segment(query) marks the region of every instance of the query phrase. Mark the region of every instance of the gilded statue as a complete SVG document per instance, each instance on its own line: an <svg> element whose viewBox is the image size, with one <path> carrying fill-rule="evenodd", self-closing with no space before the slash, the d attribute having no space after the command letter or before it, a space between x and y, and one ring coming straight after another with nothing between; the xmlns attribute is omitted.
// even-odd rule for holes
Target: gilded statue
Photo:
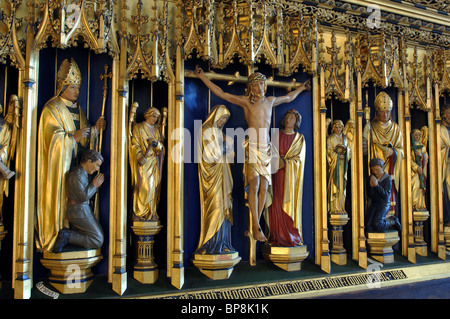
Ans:
<svg viewBox="0 0 450 319"><path fill-rule="evenodd" d="M201 221L200 237L196 253L201 254L219 254L234 251L231 241L231 228L233 221L233 201L232 197L233 181L230 166L234 159L233 140L224 134L222 130L230 115L229 110L223 105L218 105L213 108L202 126L198 145L199 159L198 169L200 193Z"/></svg>
<svg viewBox="0 0 450 319"><path fill-rule="evenodd" d="M285 113L281 122L282 130L278 130L278 136L276 140L278 152L280 157L278 171L272 175L273 197L272 203L268 210L265 220L269 229L269 234L268 243L273 246L294 247L292 246L302 245L302 205L306 144L304 136L300 133L295 131L300 128L301 122L301 114L292 108Z"/></svg>
<svg viewBox="0 0 450 319"><path fill-rule="evenodd" d="M328 212L331 214L346 214L345 206L347 182L348 163L352 156L351 149L351 143L353 142L354 126L354 122L350 119L345 126L342 121L338 119L333 121L331 134L327 138L327 152L328 174L328 185L327 189L328 199Z"/></svg>
<svg viewBox="0 0 450 319"><path fill-rule="evenodd" d="M44 106L40 116L38 133L37 188L37 227L38 231L37 242L38 249L51 252L59 232L67 224L65 220L66 202L66 176L70 169L80 164L81 155L88 149L95 149L99 132L105 129L106 121L100 116L95 125L91 127L81 106L77 100L82 79L82 75L76 62L72 58L70 62L66 59L61 64L57 73L57 83L56 94Z"/></svg>
<svg viewBox="0 0 450 319"><path fill-rule="evenodd" d="M399 188L400 178L400 166L404 156L403 145L403 137L399 125L391 120L391 111L393 107L393 102L387 93L381 91L375 99L375 115L372 121L365 126L363 132L363 141L364 155L367 155L369 161L373 158L378 158L384 161L384 171L390 175L394 184L391 194L391 210L395 210L396 200L396 192Z"/></svg>
<svg viewBox="0 0 450 319"><path fill-rule="evenodd" d="M252 74L248 77L246 93L243 95L235 95L225 92L218 86L209 80L198 65L194 74L218 97L230 103L234 104L243 108L248 128L248 138L244 140L243 145L246 153L244 167L243 166L244 185L248 195L248 202L251 215L251 228L249 231L255 240L266 243L267 239L260 226L260 218L264 209L270 206L271 200L271 193L269 189L271 185L271 176L273 169L271 167L272 153L272 146L269 140L269 133L273 107L285 103L292 102L302 92L310 89L310 81L308 80L286 95L278 97L273 96L269 97L265 96L267 87L265 76L258 72Z"/></svg>
<svg viewBox="0 0 450 319"><path fill-rule="evenodd" d="M428 163L427 143L428 139L428 128L425 126L420 129L413 129L411 136L411 146L412 150L411 155L411 176L412 198L413 211L427 211L425 198L426 190L427 167Z"/></svg>
<svg viewBox="0 0 450 319"><path fill-rule="evenodd" d="M401 224L396 216L388 216L391 206L391 202L392 180L389 174L384 171L384 162L378 158L371 158L369 165L371 174L369 180L368 190L369 202L367 215L366 219L367 223L366 227L369 232L383 232L389 229L394 229L399 231L401 228Z"/></svg>
<svg viewBox="0 0 450 319"><path fill-rule="evenodd" d="M138 102L133 102L131 109L130 118L129 155L133 192L133 219L146 221L151 220L159 220L157 212L160 196L160 189L165 150L164 146L163 125L165 117L161 118L161 113L157 108L153 107L148 108L144 113L145 121L134 124Z"/></svg>
<svg viewBox="0 0 450 319"><path fill-rule="evenodd" d="M441 125L440 129L441 143L441 152L443 187L443 210L444 226L450 226L450 105L447 104L441 107Z"/></svg>
<svg viewBox="0 0 450 319"><path fill-rule="evenodd" d="M16 174L9 169L10 162L14 155L17 138L18 130L20 126L20 114L21 107L17 95L11 95L9 101L5 118L0 117L0 183L1 190L0 201L0 227L2 224L3 218L2 214L3 202L4 199L3 194L8 197L9 193L9 179ZM0 114L3 114L3 108L0 104Z"/></svg>
<svg viewBox="0 0 450 319"><path fill-rule="evenodd" d="M101 154L95 150L89 149L81 156L81 164L72 169L68 174L66 178L67 201L65 218L70 227L60 230L53 248L53 253L60 253L68 244L88 249L100 249L103 243L104 239L103 231L98 220L91 209L90 200L96 193L104 181L104 174L100 173L93 178L91 183L88 177L98 171L104 160Z"/></svg>

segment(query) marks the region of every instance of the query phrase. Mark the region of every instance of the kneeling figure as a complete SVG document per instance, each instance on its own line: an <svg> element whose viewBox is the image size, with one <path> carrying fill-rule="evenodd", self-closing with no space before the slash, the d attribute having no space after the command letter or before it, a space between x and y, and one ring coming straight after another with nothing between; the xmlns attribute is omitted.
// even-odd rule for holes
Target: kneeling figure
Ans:
<svg viewBox="0 0 450 319"><path fill-rule="evenodd" d="M101 173L94 177L92 183L89 182L89 175L93 174L98 171L103 161L102 155L98 152L94 150L88 150L83 154L80 165L74 168L68 175L66 179L67 198L67 208L65 217L69 224L70 229L64 228L59 233L53 251L55 253L60 253L66 245L70 244L88 249L98 249L102 246L104 239L103 231L97 219L94 215L90 206L89 201L95 194L104 181L104 175Z"/></svg>

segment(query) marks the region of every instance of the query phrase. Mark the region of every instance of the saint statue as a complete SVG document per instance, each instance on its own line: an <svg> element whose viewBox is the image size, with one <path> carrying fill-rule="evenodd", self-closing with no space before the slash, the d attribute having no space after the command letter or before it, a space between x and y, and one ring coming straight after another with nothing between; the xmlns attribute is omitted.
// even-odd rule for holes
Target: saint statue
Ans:
<svg viewBox="0 0 450 319"><path fill-rule="evenodd" d="M66 59L61 64L57 74L57 87L56 94L44 106L40 118L38 132L37 186L37 224L38 232L37 245L40 250L52 252L59 231L65 226L66 196L66 176L70 169L80 164L81 155L88 149L94 149L100 131L105 129L106 122L102 116L97 121L95 126L91 127L81 106L77 101L82 78L79 68L72 58L70 62Z"/></svg>
<svg viewBox="0 0 450 319"><path fill-rule="evenodd" d="M165 149L163 143L164 141L162 119L160 111L154 107L149 107L144 114L145 121L136 124L130 123L131 133L129 147L129 152L133 192L133 219L146 221L151 220L155 221L159 219L157 212L160 196L160 188ZM135 101L132 106L130 118L134 120L136 110L139 105Z"/></svg>
<svg viewBox="0 0 450 319"><path fill-rule="evenodd" d="M272 175L273 193L273 200L265 219L269 230L269 236L268 243L273 246L294 247L292 246L302 245L302 238L301 234L302 226L302 212L303 182L305 162L306 145L304 136L296 131L300 128L301 120L301 116L298 111L290 108L285 114L281 123L283 129L279 131L277 140L278 146L278 151L280 158L278 171Z"/></svg>
<svg viewBox="0 0 450 319"><path fill-rule="evenodd" d="M446 103L441 109L441 125L440 129L441 143L441 155L442 167L443 189L443 221L445 226L450 226L450 105Z"/></svg>
<svg viewBox="0 0 450 319"><path fill-rule="evenodd" d="M369 201L368 211L366 220L367 224L366 226L369 232L383 232L389 229L394 229L399 231L401 228L401 224L396 216L388 216L391 206L391 202L392 181L390 175L384 171L384 162L378 158L372 158L369 164L371 173L369 181L368 191Z"/></svg>
<svg viewBox="0 0 450 319"><path fill-rule="evenodd" d="M218 105L213 108L202 126L198 147L199 157L198 171L200 192L201 222L200 238L196 252L198 254L219 254L234 251L231 242L231 226L233 222L232 195L233 182L230 165L233 161L234 156L233 145L233 140L225 135L222 130L230 115L229 110L223 105Z"/></svg>
<svg viewBox="0 0 450 319"><path fill-rule="evenodd" d="M400 175L400 170L401 162L404 156L403 147L403 138L400 128L397 123L393 122L391 118L391 111L393 107L393 102L387 93L381 91L375 99L375 116L373 120L364 127L363 134L363 143L364 155L367 154L369 162L373 158L380 158L384 163L384 171L391 176L394 184L391 194L391 210L395 210L396 200L395 191L399 191Z"/></svg>
<svg viewBox="0 0 450 319"><path fill-rule="evenodd" d="M2 211L4 198L3 194L8 197L9 193L9 180L15 173L9 169L10 161L14 155L20 121L20 104L17 95L11 95L9 101L5 118L0 117L0 183L1 190L0 201L0 227L3 223ZM3 114L3 108L0 104L0 114Z"/></svg>
<svg viewBox="0 0 450 319"><path fill-rule="evenodd" d="M427 147L428 133L428 129L425 125L421 130L417 129L413 129L411 136L411 145L412 149L411 156L411 176L412 198L412 203L413 211L427 211L425 199L428 158Z"/></svg>
<svg viewBox="0 0 450 319"><path fill-rule="evenodd" d="M346 214L345 206L347 182L348 162L351 158L351 144L353 140L354 122L350 119L345 126L341 120L334 120L332 124L332 133L327 138L327 151L328 173L328 186L327 190L328 196L328 210L330 214Z"/></svg>
<svg viewBox="0 0 450 319"><path fill-rule="evenodd" d="M273 171L271 166L272 154L272 146L269 140L269 133L273 107L285 103L292 102L302 91L310 89L309 80L303 83L294 90L286 95L278 97L273 96L269 97L265 96L267 87L266 82L266 77L262 74L258 72L252 74L248 77L247 84L246 94L242 95L235 95L224 92L221 88L210 81L198 65L195 73L213 93L218 97L230 103L234 104L243 108L248 128L248 139L245 139L243 145L246 153L243 171L244 179L244 186L248 194L248 202L251 215L251 228L249 231L255 240L262 242L268 241L260 226L260 218L264 209L271 205L271 197L269 189L271 185L271 175Z"/></svg>

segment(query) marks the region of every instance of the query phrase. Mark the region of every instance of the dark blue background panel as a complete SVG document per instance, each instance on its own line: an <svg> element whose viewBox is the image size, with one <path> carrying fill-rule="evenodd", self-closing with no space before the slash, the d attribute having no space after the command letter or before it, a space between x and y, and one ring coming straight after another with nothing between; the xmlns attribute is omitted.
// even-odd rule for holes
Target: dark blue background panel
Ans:
<svg viewBox="0 0 450 319"><path fill-rule="evenodd" d="M184 229L185 245L184 250L185 266L190 266L190 260L198 244L200 229L200 203L198 173L197 164L194 160L195 130L199 128L198 121L204 121L208 114L208 90L201 80L193 78L185 78L185 127L189 133L185 138L185 150L190 149L191 158L185 158L184 177ZM281 119L286 111L293 108L301 113L303 120L299 132L306 136L306 157L304 183L303 204L303 237L310 253L309 258L314 258L313 247L314 230L313 213L313 141L312 108L311 92L304 92L296 100L288 104L279 105L275 108L272 126L279 128ZM243 154L240 140L234 137L234 146L236 155L235 162L231 168L234 182L233 189L233 210L232 243L244 262L249 260L249 249L248 240L244 233L248 230L249 213L245 204L244 185L242 172L243 164L238 159L239 154ZM231 115L223 130L232 129L247 129L244 112L241 107L229 103L211 94L210 108L223 103L230 111ZM235 83L230 85L225 81L213 81L225 91L237 95L243 95L245 90L245 83ZM247 75L247 67L240 64L231 64L225 69L212 71L223 74L234 74L237 70L242 75ZM197 64L201 66L206 73L208 69L207 62L197 59L192 59L185 62L185 70L194 70ZM269 87L266 95L281 96L287 94L287 90ZM270 66L262 64L258 66L258 71L264 74L268 77L273 75ZM310 78L307 74L300 73L293 76L298 82L303 82ZM289 81L293 78L275 77L275 80ZM263 258L257 245L257 259ZM260 225L264 226L264 221L262 216Z"/></svg>

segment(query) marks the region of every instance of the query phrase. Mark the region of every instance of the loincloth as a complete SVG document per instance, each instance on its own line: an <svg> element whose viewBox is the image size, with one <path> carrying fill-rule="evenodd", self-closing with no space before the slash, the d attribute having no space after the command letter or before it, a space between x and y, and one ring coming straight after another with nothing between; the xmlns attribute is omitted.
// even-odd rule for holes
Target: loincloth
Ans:
<svg viewBox="0 0 450 319"><path fill-rule="evenodd" d="M256 143L250 142L246 138L241 145L244 147L245 153L245 159L243 167L244 182L244 186L247 187L250 181L256 177L261 176L267 179L270 186L271 184L271 179L272 169L271 165L272 157L272 147L270 143Z"/></svg>

